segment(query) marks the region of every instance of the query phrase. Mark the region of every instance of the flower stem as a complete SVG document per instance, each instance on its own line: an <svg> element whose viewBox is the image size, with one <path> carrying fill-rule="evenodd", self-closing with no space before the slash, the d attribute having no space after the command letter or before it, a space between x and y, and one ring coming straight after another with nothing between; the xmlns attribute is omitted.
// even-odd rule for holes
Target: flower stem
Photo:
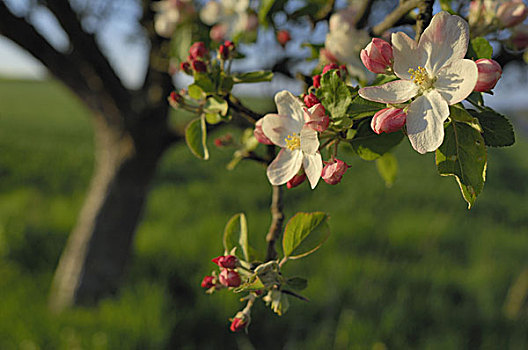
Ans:
<svg viewBox="0 0 528 350"><path fill-rule="evenodd" d="M268 244L267 254L265 261L269 261L273 260L277 258L277 253L275 247L275 243L279 238L282 230L282 226L284 218L283 209L283 192L282 187L278 186L272 186L272 200L271 207L272 221L268 232L266 236L266 240Z"/></svg>

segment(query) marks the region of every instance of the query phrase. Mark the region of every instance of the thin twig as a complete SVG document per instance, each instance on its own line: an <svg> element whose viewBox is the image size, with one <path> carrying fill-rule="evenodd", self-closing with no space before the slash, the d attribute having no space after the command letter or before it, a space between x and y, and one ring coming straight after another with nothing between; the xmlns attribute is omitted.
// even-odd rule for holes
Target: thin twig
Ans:
<svg viewBox="0 0 528 350"><path fill-rule="evenodd" d="M416 35L415 39L417 43L420 37L423 32L427 27L432 20L432 16L434 0L423 0L418 7L419 9L419 13L417 17L416 30Z"/></svg>
<svg viewBox="0 0 528 350"><path fill-rule="evenodd" d="M268 232L266 236L266 240L268 244L267 254L266 257L266 261L270 261L277 258L277 253L275 247L275 243L279 238L282 230L282 226L284 218L283 209L283 189L279 186L272 186L273 191L272 194L271 212L272 216L272 221Z"/></svg>
<svg viewBox="0 0 528 350"><path fill-rule="evenodd" d="M262 116L243 105L240 100L239 100L235 97L231 95L228 95L224 97L224 98L230 108L237 112L244 118L252 124L255 124L258 119L262 118Z"/></svg>
<svg viewBox="0 0 528 350"><path fill-rule="evenodd" d="M404 2L400 2L400 4L394 11L387 15L383 21L372 29L372 33L377 36L381 35L387 30L393 27L397 23L409 12L420 5L423 0L409 0Z"/></svg>

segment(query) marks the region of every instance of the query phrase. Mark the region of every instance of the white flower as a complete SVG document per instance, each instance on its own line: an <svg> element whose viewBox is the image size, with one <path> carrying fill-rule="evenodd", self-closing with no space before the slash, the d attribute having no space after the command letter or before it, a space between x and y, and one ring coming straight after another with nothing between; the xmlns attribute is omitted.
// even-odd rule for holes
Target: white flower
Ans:
<svg viewBox="0 0 528 350"><path fill-rule="evenodd" d="M460 102L466 98L473 90L477 81L478 73L476 63L464 58L467 50L469 37L468 24L461 18L443 11L434 16L430 25L424 32L420 39L418 44L405 34L400 32L392 34L392 39L394 58L394 72L401 80L390 82L380 86L368 87L359 90L359 95L368 100L391 104L399 104L415 98L408 107L406 124L407 134L414 149L422 154L436 150L443 143L444 133L443 123L449 115L449 106Z"/></svg>
<svg viewBox="0 0 528 350"><path fill-rule="evenodd" d="M168 38L172 36L176 28L176 25L182 21L187 15L194 12L194 8L191 0L161 0L152 4L152 8L156 13L154 21L155 29L158 35Z"/></svg>
<svg viewBox="0 0 528 350"><path fill-rule="evenodd" d="M277 106L278 114L268 114L263 118L262 129L265 135L276 145L283 148L272 163L268 166L267 175L272 185L281 185L286 183L298 173L302 165L312 188L316 186L321 176L323 166L321 156L318 150L319 146L318 133L305 123L303 105L299 99L298 99L288 91L284 90L275 95L275 102Z"/></svg>
<svg viewBox="0 0 528 350"><path fill-rule="evenodd" d="M202 22L208 25L221 24L225 26L225 36L231 38L237 33L245 31L249 25L250 19L247 11L249 7L249 0L221 0L220 2L212 1L207 2L200 12L200 18Z"/></svg>
<svg viewBox="0 0 528 350"><path fill-rule="evenodd" d="M325 48L340 62L346 64L348 72L364 79L366 71L360 59L360 51L369 43L371 39L367 32L363 30L357 30L355 27L355 10L351 7L337 12L330 17L329 24L329 31L326 37L325 44Z"/></svg>

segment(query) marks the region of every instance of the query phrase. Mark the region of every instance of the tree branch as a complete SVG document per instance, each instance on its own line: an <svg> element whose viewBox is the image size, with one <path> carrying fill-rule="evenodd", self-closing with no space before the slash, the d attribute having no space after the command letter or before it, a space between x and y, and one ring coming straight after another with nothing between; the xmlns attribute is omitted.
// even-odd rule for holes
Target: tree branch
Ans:
<svg viewBox="0 0 528 350"><path fill-rule="evenodd" d="M243 117L249 122L254 125L255 124L257 120L261 119L262 117L261 115L244 106L240 100L233 96L233 95L230 94L224 97L224 98L228 104L228 106L238 113Z"/></svg>
<svg viewBox="0 0 528 350"><path fill-rule="evenodd" d="M282 226L284 218L283 209L283 204L282 197L283 199L282 187L278 186L273 186L272 200L271 209L272 217L272 221L268 232L266 236L266 240L268 244L267 254L266 257L266 262L277 258L277 253L275 247L275 243L279 238L282 230Z"/></svg>
<svg viewBox="0 0 528 350"><path fill-rule="evenodd" d="M421 35L430 23L432 19L432 16L434 0L423 0L418 7L419 9L419 13L417 17L416 29L416 33L415 40L418 42Z"/></svg>
<svg viewBox="0 0 528 350"><path fill-rule="evenodd" d="M399 6L393 11L385 17L383 21L374 27L373 26L372 32L374 35L379 36L383 34L387 30L393 27L397 23L409 12L418 7L423 0L409 0L404 2L400 2Z"/></svg>

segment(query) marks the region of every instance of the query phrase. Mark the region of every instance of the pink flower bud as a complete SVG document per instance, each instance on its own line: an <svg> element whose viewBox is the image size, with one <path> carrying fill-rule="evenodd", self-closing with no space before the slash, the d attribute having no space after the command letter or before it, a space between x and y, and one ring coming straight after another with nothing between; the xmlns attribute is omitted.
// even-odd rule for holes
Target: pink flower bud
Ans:
<svg viewBox="0 0 528 350"><path fill-rule="evenodd" d="M290 189L298 186L303 183L306 179L306 175L303 170L301 174L297 174L291 179L287 182L287 188Z"/></svg>
<svg viewBox="0 0 528 350"><path fill-rule="evenodd" d="M328 64L324 66L322 73L323 74L327 73L328 71L336 69L339 70L339 66L337 64L333 63L332 64ZM339 77L340 76L340 72L338 72Z"/></svg>
<svg viewBox="0 0 528 350"><path fill-rule="evenodd" d="M207 71L207 67L205 63L203 61L197 60L193 60L191 64L193 69L197 72L205 72Z"/></svg>
<svg viewBox="0 0 528 350"><path fill-rule="evenodd" d="M264 133L262 129L262 125L263 119L259 119L255 124L254 135L258 142L262 144L268 145L272 145L274 144Z"/></svg>
<svg viewBox="0 0 528 350"><path fill-rule="evenodd" d="M501 76L502 72L501 66L495 61L491 59L480 59L476 61L478 72L478 77L476 85L474 91L482 92L489 91L494 88Z"/></svg>
<svg viewBox="0 0 528 350"><path fill-rule="evenodd" d="M526 25L520 25L514 28L513 34L512 35L510 39L510 41L515 50L524 51L528 46L528 25L524 24Z"/></svg>
<svg viewBox="0 0 528 350"><path fill-rule="evenodd" d="M236 268L238 264L238 260L236 256L232 255L228 255L224 256L219 256L211 260L220 267L226 268L228 269L232 269Z"/></svg>
<svg viewBox="0 0 528 350"><path fill-rule="evenodd" d="M521 23L527 18L528 14L528 7L524 4L522 0L514 0L505 2L500 5L497 10L497 16L503 28L509 28Z"/></svg>
<svg viewBox="0 0 528 350"><path fill-rule="evenodd" d="M342 177L348 168L349 167L344 161L335 158L333 162L325 162L326 164L323 169L321 176L324 181L329 184L333 185L337 184L341 181Z"/></svg>
<svg viewBox="0 0 528 350"><path fill-rule="evenodd" d="M311 93L304 96L304 101L305 105L309 108L315 105L321 103L313 93Z"/></svg>
<svg viewBox="0 0 528 350"><path fill-rule="evenodd" d="M182 62L180 65L180 70L189 75L192 75L192 70L190 64L187 62Z"/></svg>
<svg viewBox="0 0 528 350"><path fill-rule="evenodd" d="M245 329L249 326L250 320L250 316L248 311L247 313L243 311L242 311L237 313L235 317L231 320L230 330L233 332L237 332L241 331Z"/></svg>
<svg viewBox="0 0 528 350"><path fill-rule="evenodd" d="M325 131L328 127L330 121L328 115L326 115L326 111L322 104L318 103L310 108L311 109L304 108L304 115L305 123L311 128L316 131L321 132Z"/></svg>
<svg viewBox="0 0 528 350"><path fill-rule="evenodd" d="M313 77L313 84L314 88L318 88L322 85L320 83L321 77L321 75L316 75L314 76Z"/></svg>
<svg viewBox="0 0 528 350"><path fill-rule="evenodd" d="M213 41L220 42L224 39L227 33L227 31L229 27L227 24L221 23L222 24L217 24L212 27L210 31L210 37Z"/></svg>
<svg viewBox="0 0 528 350"><path fill-rule="evenodd" d="M386 108L376 112L372 119L371 127L374 132L378 134L384 133L391 133L400 130L406 122L406 113L404 113L402 109L392 108Z"/></svg>
<svg viewBox="0 0 528 350"><path fill-rule="evenodd" d="M215 278L212 276L205 276L202 281L201 283L201 287L204 288L208 289L214 286Z"/></svg>
<svg viewBox="0 0 528 350"><path fill-rule="evenodd" d="M377 38L373 38L371 42L362 50L360 56L363 63L368 70L372 72L377 74L381 74L386 73L387 69L391 68L393 64L393 53L392 46L387 42L381 39Z"/></svg>
<svg viewBox="0 0 528 350"><path fill-rule="evenodd" d="M195 42L190 48L189 52L190 56L191 59L194 60L198 58L202 58L206 56L208 53L208 51L203 42Z"/></svg>
<svg viewBox="0 0 528 350"><path fill-rule="evenodd" d="M291 36L288 30L281 30L277 32L277 40L282 47L286 47L284 46L291 40Z"/></svg>
<svg viewBox="0 0 528 350"><path fill-rule="evenodd" d="M234 44L230 41L227 40L223 43L225 44L220 45L219 50L219 54L221 58L225 60L231 58L233 51L234 53L235 48Z"/></svg>
<svg viewBox="0 0 528 350"><path fill-rule="evenodd" d="M225 269L220 273L219 278L220 283L226 286L227 287L237 287L241 284L241 280L240 276L236 271L228 269Z"/></svg>
<svg viewBox="0 0 528 350"><path fill-rule="evenodd" d="M174 91L172 91L170 95L170 100L171 98L172 102L177 103L181 102L183 99L183 98L178 92Z"/></svg>

